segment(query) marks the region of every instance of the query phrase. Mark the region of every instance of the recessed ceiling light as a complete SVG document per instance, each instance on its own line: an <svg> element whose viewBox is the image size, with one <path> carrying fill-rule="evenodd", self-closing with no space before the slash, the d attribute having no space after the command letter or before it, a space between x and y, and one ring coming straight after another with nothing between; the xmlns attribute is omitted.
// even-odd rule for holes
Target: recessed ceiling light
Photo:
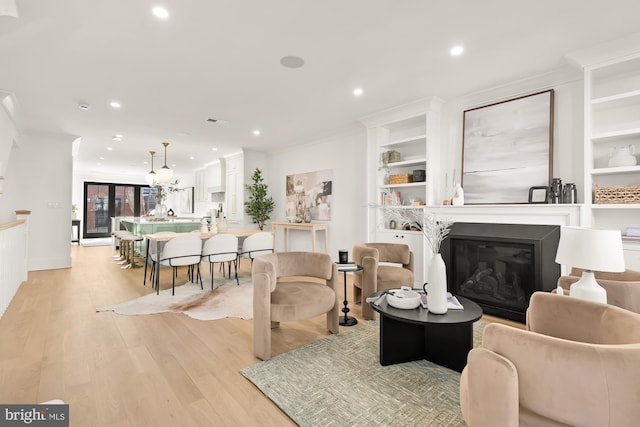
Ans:
<svg viewBox="0 0 640 427"><path fill-rule="evenodd" d="M121 104L119 102L115 101L111 101L109 105L113 108L117 108L116 109L121 107Z"/></svg>
<svg viewBox="0 0 640 427"><path fill-rule="evenodd" d="M462 54L464 50L464 49L462 46L458 45L451 48L450 53L453 56L458 56Z"/></svg>
<svg viewBox="0 0 640 427"><path fill-rule="evenodd" d="M356 96L361 96L363 94L363 90L361 88L357 88L353 90L353 94Z"/></svg>
<svg viewBox="0 0 640 427"><path fill-rule="evenodd" d="M100 160L104 160L104 157L100 156L102 157L99 157Z"/></svg>
<svg viewBox="0 0 640 427"><path fill-rule="evenodd" d="M280 59L280 61L281 65L287 68L291 68L293 69L300 68L304 65L304 61L301 57L295 56L285 56Z"/></svg>
<svg viewBox="0 0 640 427"><path fill-rule="evenodd" d="M217 148L214 147L210 150L214 151L217 151Z"/></svg>
<svg viewBox="0 0 640 427"><path fill-rule="evenodd" d="M257 129L253 131L253 134L256 135L256 136L261 134L260 130L257 130Z"/></svg>
<svg viewBox="0 0 640 427"><path fill-rule="evenodd" d="M109 151L112 151L114 149L111 147L107 147L108 152Z"/></svg>
<svg viewBox="0 0 640 427"><path fill-rule="evenodd" d="M190 160L194 160L196 158L194 156L190 156L189 158Z"/></svg>
<svg viewBox="0 0 640 427"><path fill-rule="evenodd" d="M160 19L164 20L168 19L169 15L169 13L167 9L163 7L159 6L155 6L152 10L153 15Z"/></svg>
<svg viewBox="0 0 640 427"><path fill-rule="evenodd" d="M117 134L112 137L113 142L114 141L122 141L123 137L123 135L119 134Z"/></svg>

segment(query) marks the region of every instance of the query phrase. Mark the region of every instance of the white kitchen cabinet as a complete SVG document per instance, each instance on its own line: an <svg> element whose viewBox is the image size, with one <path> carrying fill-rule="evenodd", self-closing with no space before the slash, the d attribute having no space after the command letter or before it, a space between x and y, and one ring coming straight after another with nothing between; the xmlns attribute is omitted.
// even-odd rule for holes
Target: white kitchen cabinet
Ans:
<svg viewBox="0 0 640 427"><path fill-rule="evenodd" d="M214 162L206 167L206 177L207 193L214 193L225 192L226 183L226 179L225 162L223 158L221 160Z"/></svg>
<svg viewBox="0 0 640 427"><path fill-rule="evenodd" d="M209 196L207 192L207 174L206 169L200 169L195 171L194 197L195 202L203 202L209 200Z"/></svg>

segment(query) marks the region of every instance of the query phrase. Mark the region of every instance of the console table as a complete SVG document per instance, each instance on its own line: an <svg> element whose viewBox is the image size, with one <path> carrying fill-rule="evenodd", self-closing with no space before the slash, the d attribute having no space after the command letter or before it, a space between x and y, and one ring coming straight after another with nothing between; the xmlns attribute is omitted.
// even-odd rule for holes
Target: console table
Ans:
<svg viewBox="0 0 640 427"><path fill-rule="evenodd" d="M284 251L287 252L288 240L288 230L299 230L311 232L311 248L312 252L316 252L316 233L319 231L324 232L324 252L328 254L328 224L319 222L304 223L282 222L272 222L272 229L275 237L278 229L282 228L284 235Z"/></svg>

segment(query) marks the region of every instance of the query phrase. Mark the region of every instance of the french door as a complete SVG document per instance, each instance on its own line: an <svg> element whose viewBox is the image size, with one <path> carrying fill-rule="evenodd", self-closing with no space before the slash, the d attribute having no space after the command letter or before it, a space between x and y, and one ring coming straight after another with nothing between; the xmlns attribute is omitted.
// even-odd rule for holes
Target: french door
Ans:
<svg viewBox="0 0 640 427"><path fill-rule="evenodd" d="M111 236L111 217L118 216L140 216L141 208L141 193L147 194L150 190L149 187L131 184L97 183L85 182L84 187L84 209L83 234L84 238L107 237Z"/></svg>

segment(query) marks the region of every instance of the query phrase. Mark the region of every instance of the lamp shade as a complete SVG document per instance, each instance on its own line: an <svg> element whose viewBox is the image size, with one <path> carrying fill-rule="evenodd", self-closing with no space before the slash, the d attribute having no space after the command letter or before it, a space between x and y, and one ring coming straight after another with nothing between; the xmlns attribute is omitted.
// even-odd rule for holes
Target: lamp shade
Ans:
<svg viewBox="0 0 640 427"><path fill-rule="evenodd" d="M619 272L625 271L624 259L621 234L620 230L611 230L593 229L581 227L562 227L555 261L560 264L592 271Z"/></svg>
<svg viewBox="0 0 640 427"><path fill-rule="evenodd" d="M165 165L157 171L158 178L160 183L163 184L168 184L171 180L173 176L173 170L169 168L169 167Z"/></svg>

